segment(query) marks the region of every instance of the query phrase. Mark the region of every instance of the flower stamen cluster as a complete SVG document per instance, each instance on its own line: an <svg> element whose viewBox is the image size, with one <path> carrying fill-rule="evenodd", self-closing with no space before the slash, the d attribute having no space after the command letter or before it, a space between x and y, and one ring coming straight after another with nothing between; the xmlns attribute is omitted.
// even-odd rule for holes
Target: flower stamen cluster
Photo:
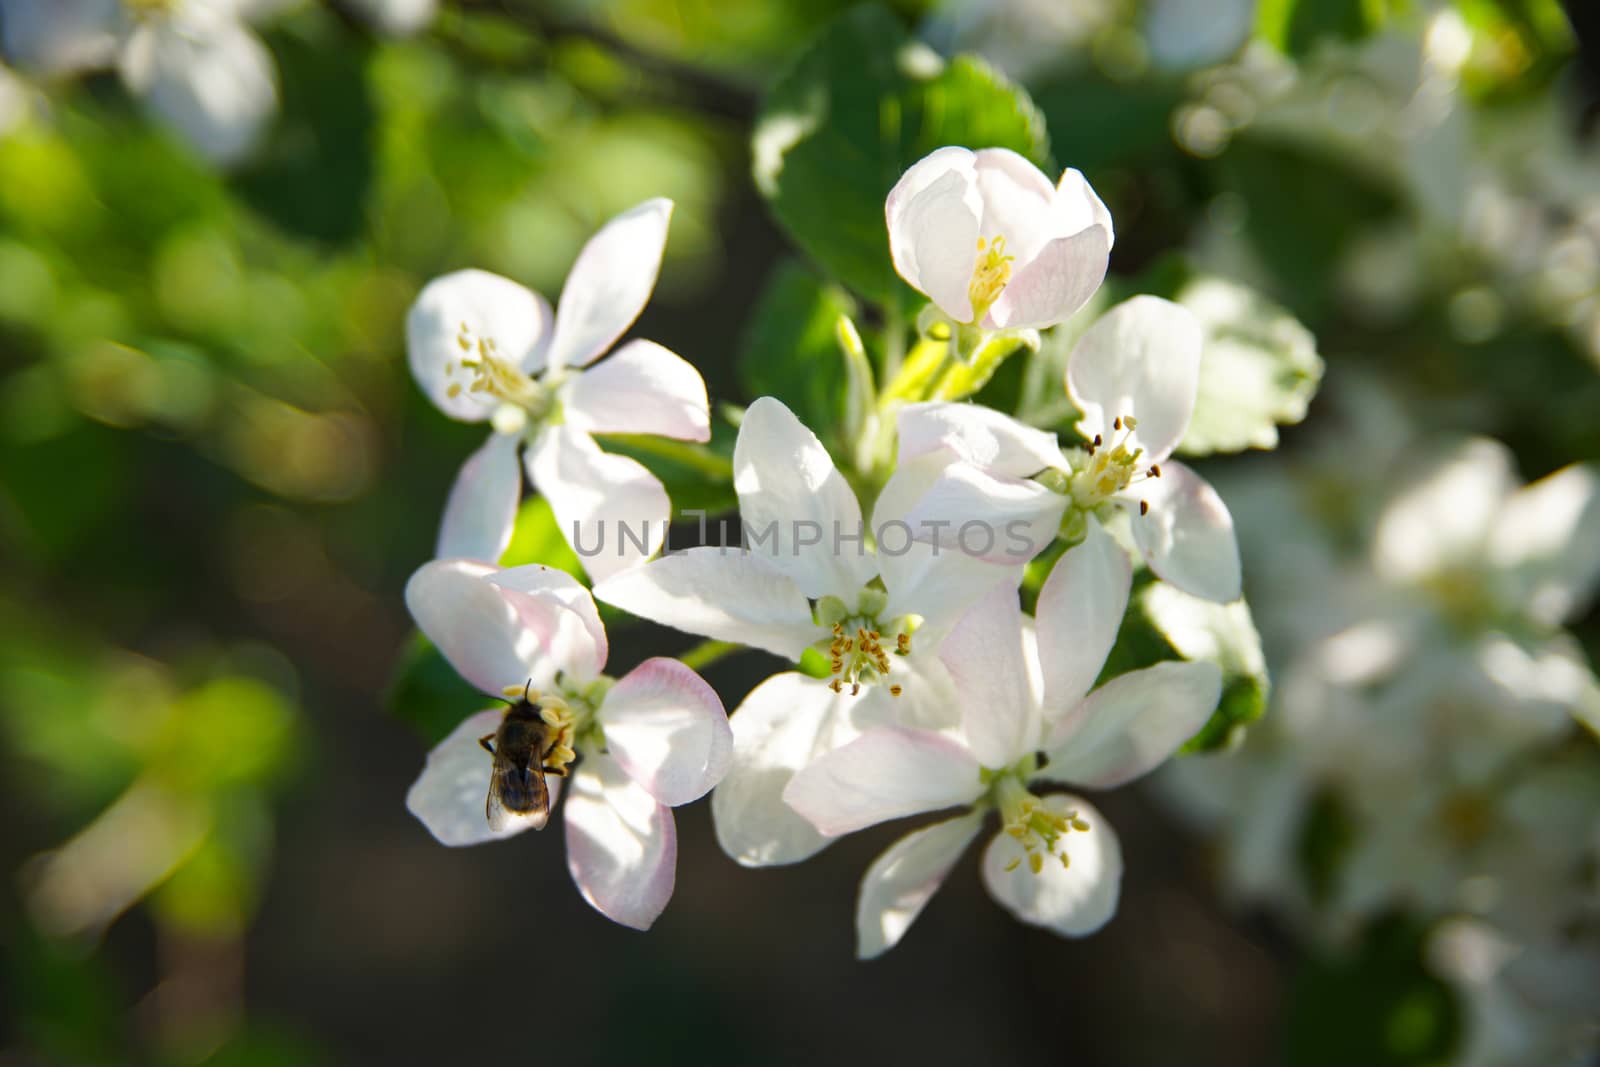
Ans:
<svg viewBox="0 0 1600 1067"><path fill-rule="evenodd" d="M445 365L446 378L453 378L459 369L472 378L468 384L453 381L447 386L446 394L454 399L464 392L483 393L524 409L537 418L548 409L548 391L538 382L501 355L493 336L476 336L467 323L462 320L455 340L463 355Z"/></svg>
<svg viewBox="0 0 1600 1067"><path fill-rule="evenodd" d="M1075 808L1060 812L1044 804L1024 783L1033 770L1034 760L1030 758L1017 767L997 774L992 778L991 795L1000 812L1003 832L1015 840L1025 852L1005 866L1006 872L1017 870L1025 857L1032 874L1040 874L1046 855L1056 857L1063 869L1070 868L1070 857L1064 840L1072 832L1089 832L1090 825Z"/></svg>
<svg viewBox="0 0 1600 1067"><path fill-rule="evenodd" d="M981 321L1009 282L1011 278L1015 256L1005 254L1006 240L1003 235L997 235L990 242L980 237L977 242L977 249L981 254L975 263L968 291L968 296L973 308L973 323Z"/></svg>
<svg viewBox="0 0 1600 1067"><path fill-rule="evenodd" d="M1108 446L1099 433L1085 447L1088 461L1071 475L1066 491L1080 508L1087 510L1097 507L1131 486L1161 476L1160 464L1152 464L1141 470L1140 461L1145 452L1142 447L1128 447L1138 421L1132 416L1118 416L1113 426L1121 435ZM1148 501L1140 501L1140 515L1149 514Z"/></svg>

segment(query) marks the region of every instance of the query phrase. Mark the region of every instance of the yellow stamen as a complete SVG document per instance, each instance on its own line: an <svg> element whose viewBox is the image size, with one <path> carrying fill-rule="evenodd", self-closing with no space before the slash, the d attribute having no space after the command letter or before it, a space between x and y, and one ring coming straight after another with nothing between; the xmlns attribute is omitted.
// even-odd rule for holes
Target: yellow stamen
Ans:
<svg viewBox="0 0 1600 1067"><path fill-rule="evenodd" d="M969 285L969 299L973 308L973 323L980 321L1010 281L1014 256L1005 255L1006 240L1003 235L997 235L990 243L979 237L977 249L981 254L977 259Z"/></svg>

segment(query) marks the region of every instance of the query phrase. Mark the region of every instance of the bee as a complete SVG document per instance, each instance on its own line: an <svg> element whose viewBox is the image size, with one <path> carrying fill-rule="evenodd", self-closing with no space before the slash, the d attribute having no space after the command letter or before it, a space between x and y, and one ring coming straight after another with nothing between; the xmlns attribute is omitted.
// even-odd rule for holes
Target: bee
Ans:
<svg viewBox="0 0 1600 1067"><path fill-rule="evenodd" d="M485 809L488 825L497 832L510 829L522 822L541 830L549 819L550 795L545 775L565 776L572 753L566 743L568 728L558 714L551 715L525 690L522 698L510 706L495 733L483 736L478 743L494 757Z"/></svg>

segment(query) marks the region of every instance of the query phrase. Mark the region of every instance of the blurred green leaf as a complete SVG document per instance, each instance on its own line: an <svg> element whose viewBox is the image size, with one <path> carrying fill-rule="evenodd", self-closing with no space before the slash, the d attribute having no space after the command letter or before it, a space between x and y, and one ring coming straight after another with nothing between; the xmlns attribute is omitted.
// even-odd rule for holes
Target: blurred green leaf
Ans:
<svg viewBox="0 0 1600 1067"><path fill-rule="evenodd" d="M1312 335L1292 315L1247 286L1216 277L1199 277L1184 284L1172 298L1196 314L1206 333L1195 410L1178 452L1192 456L1276 447L1279 439L1277 426L1302 422L1322 378L1323 364Z"/></svg>
<svg viewBox="0 0 1600 1067"><path fill-rule="evenodd" d="M293 708L274 688L248 677L224 677L209 682L183 695L175 704L162 745L152 756L159 762L167 781L191 788L213 790L266 782L282 769L292 751L295 722Z"/></svg>
<svg viewBox="0 0 1600 1067"><path fill-rule="evenodd" d="M1298 57L1308 54L1323 40L1358 40L1377 30L1387 19L1392 7L1398 6L1397 0L1260 0L1257 12L1256 35L1283 52Z"/></svg>
<svg viewBox="0 0 1600 1067"><path fill-rule="evenodd" d="M923 45L911 42L897 18L882 7L862 5L836 20L775 85L764 103L753 137L755 179L773 212L793 240L830 273L861 294L879 303L897 303L905 291L891 266L883 203L890 189L910 165L939 146L1008 147L1044 166L1050 153L1043 119L1025 92L975 57L959 56L946 64Z"/></svg>
<svg viewBox="0 0 1600 1067"><path fill-rule="evenodd" d="M1183 746L1182 753L1213 751L1226 745L1238 730L1262 716L1271 690L1259 634L1243 599L1222 605L1203 600L1154 579L1148 570L1137 574L1130 606L1097 684L1102 684L1119 675L1170 660L1208 661L1218 664L1223 673L1223 690L1216 709L1201 730Z"/></svg>
<svg viewBox="0 0 1600 1067"><path fill-rule="evenodd" d="M582 581L584 574L580 560L562 535L548 501L542 496L531 496L522 502L516 519L511 542L499 561L503 567L512 567L538 563L561 570Z"/></svg>
<svg viewBox="0 0 1600 1067"><path fill-rule="evenodd" d="M784 402L807 425L823 433L838 425L843 415L847 375L845 360L836 338L835 325L840 315L855 316L855 303L841 288L825 283L805 267L792 260L783 262L775 269L745 327L737 355L739 379L749 397L772 396Z"/></svg>
<svg viewBox="0 0 1600 1067"><path fill-rule="evenodd" d="M282 97L277 125L251 167L236 180L242 197L279 225L299 235L333 243L351 241L366 229L366 197L373 180L376 113L366 75L367 43L337 26L324 12L311 11L294 26L268 33L267 41L281 70Z"/></svg>
<svg viewBox="0 0 1600 1067"><path fill-rule="evenodd" d="M430 746L442 740L469 715L494 705L492 701L462 679L434 645L420 633L414 633L404 650L395 671L387 697L387 704L393 713L413 726Z"/></svg>
<svg viewBox="0 0 1600 1067"><path fill-rule="evenodd" d="M1462 1028L1461 1011L1448 985L1427 971L1423 956L1427 930L1410 919L1386 918L1370 927L1356 946L1340 955L1307 961L1292 984L1285 1036L1285 1061L1301 1067L1342 1067L1440 1067L1453 1061Z"/></svg>

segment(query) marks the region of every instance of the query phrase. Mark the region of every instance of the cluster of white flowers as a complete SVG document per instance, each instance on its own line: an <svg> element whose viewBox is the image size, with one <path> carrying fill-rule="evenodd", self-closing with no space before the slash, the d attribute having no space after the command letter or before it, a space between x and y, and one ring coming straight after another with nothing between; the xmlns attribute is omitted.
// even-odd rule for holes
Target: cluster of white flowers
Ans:
<svg viewBox="0 0 1600 1067"><path fill-rule="evenodd" d="M0 47L9 63L47 81L103 69L115 69L126 87L158 119L172 128L204 158L223 167L244 161L259 144L278 109L278 75L271 53L250 25L295 4L297 0L0 0ZM414 32L433 18L435 0L351 0L352 7L379 29L396 35ZM0 130L4 129L4 106L0 101Z"/></svg>
<svg viewBox="0 0 1600 1067"><path fill-rule="evenodd" d="M1224 882L1241 898L1277 908L1315 936L1341 941L1381 914L1400 911L1439 926L1430 954L1438 971L1468 993L1468 1063L1577 1064L1600 1024L1590 993L1600 958L1595 922L1600 916L1600 753L1584 730L1600 734L1600 686L1564 622L1583 613L1600 581L1600 468L1574 464L1521 487L1508 449L1486 438L1420 442L1379 417L1358 433L1342 434L1327 463L1311 462L1292 472L1257 469L1226 489L1241 518L1256 580L1250 603L1263 623L1277 686L1276 706L1236 752L1176 763L1156 781L1175 808L1216 834ZM1349 510L1344 536L1330 520L1330 500Z"/></svg>
<svg viewBox="0 0 1600 1067"><path fill-rule="evenodd" d="M745 542L661 553L670 507L663 485L636 461L602 451L590 435L623 432L706 442L710 423L705 387L695 368L659 345L635 339L596 363L638 316L658 276L671 204L652 200L608 222L578 256L553 317L539 294L480 270L447 275L424 288L408 319L409 360L418 382L445 415L493 425L491 441L467 461L447 504L435 562L424 565L406 591L412 614L463 676L490 695L538 708L549 740L530 769L573 777L566 800L569 865L582 892L605 915L643 929L659 914L672 888L672 806L711 790L718 841L747 867L800 862L840 835L897 817L961 809L895 844L865 874L857 918L859 954L871 957L895 945L993 810L1000 820L982 867L991 894L1021 919L1072 937L1095 931L1115 913L1122 862L1116 834L1090 802L1050 787L1111 788L1151 771L1201 728L1218 704L1222 673L1215 663L1173 662L1102 678L1130 598L1133 549L1161 579L1216 602L1239 597L1239 560L1229 513L1207 483L1169 458L1194 408L1203 331L1186 309L1149 296L1112 309L1078 344L1065 386L1082 413L1076 446L986 407L891 385L873 433L890 433L887 469L841 470L815 434L775 397L759 398L742 413L731 466ZM900 274L933 302L919 321L955 363L995 335L1056 326L1083 306L1103 280L1113 237L1109 213L1076 170L1054 184L1015 152L945 147L913 166L887 196L888 245ZM728 721L707 685L676 660L653 660L613 683L602 674L606 643L587 588L541 565L498 570L523 495L518 453L594 582L593 598L647 620L796 662L754 688ZM497 770L490 740L512 712L476 714L436 748L408 803L444 844L471 844L544 822L546 805L517 820L484 801ZM1054 564L1026 615L1022 588L1026 565L1049 548Z"/></svg>

